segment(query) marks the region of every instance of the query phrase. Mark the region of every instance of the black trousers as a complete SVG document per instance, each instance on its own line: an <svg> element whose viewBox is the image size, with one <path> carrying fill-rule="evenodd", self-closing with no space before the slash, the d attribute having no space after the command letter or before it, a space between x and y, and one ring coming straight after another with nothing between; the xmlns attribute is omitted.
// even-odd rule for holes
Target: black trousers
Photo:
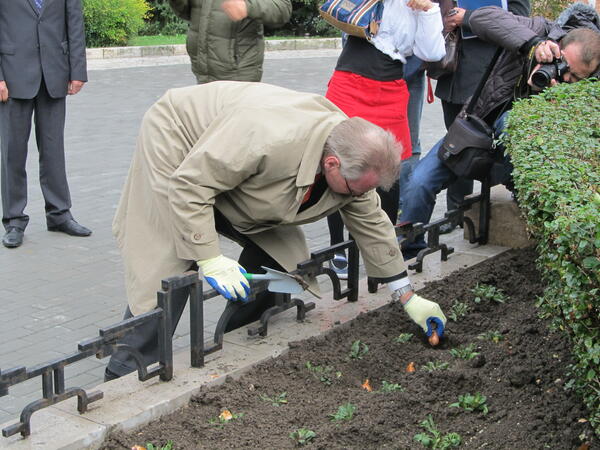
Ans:
<svg viewBox="0 0 600 450"><path fill-rule="evenodd" d="M378 188L377 191L381 200L381 207L388 216L393 225L397 224L398 212L398 207L400 194L399 189L399 181L398 179L388 192ZM328 226L330 235L330 245L338 244L344 241L344 224L340 213L337 211L327 217Z"/></svg>
<svg viewBox="0 0 600 450"><path fill-rule="evenodd" d="M0 103L1 176L1 190L3 215L2 221L5 228L14 227L25 230L30 218L24 212L27 202L27 182L26 165L29 140L33 116L35 124L35 134L39 155L39 180L45 202L46 219L48 227L58 225L70 219L71 199L66 175L64 150L65 98L52 98L48 93L43 78L38 93L33 99L10 99L5 103Z"/></svg>
<svg viewBox="0 0 600 450"><path fill-rule="evenodd" d="M216 230L222 235L239 243L243 249L237 262L250 273L265 273L261 266L284 270L282 266L248 238L235 230L229 222L215 209L215 220ZM143 356L145 364L149 365L158 361L158 320L152 320L136 328L121 339L118 344L124 344L138 350ZM232 316L227 325L225 331L231 331L258 320L264 311L275 304L275 295L269 292L265 292L256 296L255 300L244 305ZM137 370L136 362L127 351L119 351L112 355L105 372L105 381L117 378ZM187 302L187 295L180 293L173 296L171 324L174 333ZM128 306L125 311L124 320L133 316ZM195 262L190 262L190 268L198 269Z"/></svg>

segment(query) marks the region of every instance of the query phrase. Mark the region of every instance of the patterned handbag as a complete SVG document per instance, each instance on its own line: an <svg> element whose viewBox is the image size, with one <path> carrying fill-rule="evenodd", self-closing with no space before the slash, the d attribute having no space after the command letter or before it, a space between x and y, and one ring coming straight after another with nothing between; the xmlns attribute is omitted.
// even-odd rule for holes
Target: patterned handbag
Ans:
<svg viewBox="0 0 600 450"><path fill-rule="evenodd" d="M348 34L369 40L376 35L380 24L383 12L383 3L379 0L326 0L324 4L319 8L319 12L322 18L333 26Z"/></svg>

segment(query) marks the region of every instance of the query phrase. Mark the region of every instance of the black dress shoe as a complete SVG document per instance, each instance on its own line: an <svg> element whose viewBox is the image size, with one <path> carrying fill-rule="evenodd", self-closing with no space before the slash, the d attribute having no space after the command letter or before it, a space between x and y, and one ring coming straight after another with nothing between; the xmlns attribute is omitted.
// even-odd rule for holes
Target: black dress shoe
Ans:
<svg viewBox="0 0 600 450"><path fill-rule="evenodd" d="M23 242L24 231L18 228L14 227L8 227L6 234L3 236L2 243L5 247L10 248L15 248L21 246Z"/></svg>
<svg viewBox="0 0 600 450"><path fill-rule="evenodd" d="M74 219L70 219L58 225L48 226L48 231L58 232L62 232L72 236L77 236L82 237L91 235L92 231L76 222Z"/></svg>

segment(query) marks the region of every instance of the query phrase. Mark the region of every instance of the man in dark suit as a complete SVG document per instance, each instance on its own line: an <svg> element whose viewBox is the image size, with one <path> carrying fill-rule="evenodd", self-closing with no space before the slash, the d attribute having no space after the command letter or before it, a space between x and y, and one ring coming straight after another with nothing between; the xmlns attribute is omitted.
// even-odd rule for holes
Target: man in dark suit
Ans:
<svg viewBox="0 0 600 450"><path fill-rule="evenodd" d="M81 0L0 0L0 133L2 162L1 166L2 222L6 230L2 242L5 247L14 248L22 244L24 231L30 219L24 212L27 201L27 177L26 173L27 145L31 129L32 115L35 114L35 131L39 157L40 182L45 202L47 230L63 232L73 236L89 236L91 231L76 222L70 213L71 201L66 175L64 149L65 99L67 94L76 94L87 80L84 27Z"/></svg>

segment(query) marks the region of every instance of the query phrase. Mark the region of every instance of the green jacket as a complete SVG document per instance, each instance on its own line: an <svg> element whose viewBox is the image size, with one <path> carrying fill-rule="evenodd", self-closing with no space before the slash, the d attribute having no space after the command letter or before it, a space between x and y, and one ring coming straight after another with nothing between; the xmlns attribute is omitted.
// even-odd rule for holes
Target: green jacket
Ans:
<svg viewBox="0 0 600 450"><path fill-rule="evenodd" d="M221 9L222 0L169 0L170 5L179 17L190 22L186 45L191 61L193 71L199 83L221 80L260 81L262 76L262 67L264 56L264 25L271 27L280 27L290 19L292 9L291 0L245 0L248 8L248 17L238 22L232 22Z"/></svg>

